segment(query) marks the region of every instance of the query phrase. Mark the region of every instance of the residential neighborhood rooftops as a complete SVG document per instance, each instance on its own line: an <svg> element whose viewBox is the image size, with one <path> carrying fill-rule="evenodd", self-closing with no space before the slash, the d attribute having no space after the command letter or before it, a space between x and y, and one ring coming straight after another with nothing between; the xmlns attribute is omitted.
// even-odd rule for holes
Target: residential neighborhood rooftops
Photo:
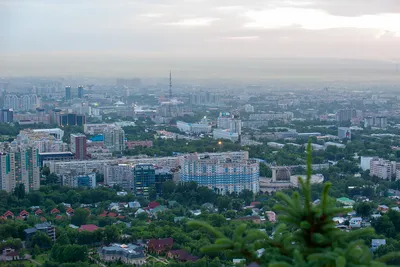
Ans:
<svg viewBox="0 0 400 267"><path fill-rule="evenodd" d="M79 229L79 231L84 231L93 232L97 230L98 228L99 230L99 227L93 224L88 224L86 225L81 225Z"/></svg>

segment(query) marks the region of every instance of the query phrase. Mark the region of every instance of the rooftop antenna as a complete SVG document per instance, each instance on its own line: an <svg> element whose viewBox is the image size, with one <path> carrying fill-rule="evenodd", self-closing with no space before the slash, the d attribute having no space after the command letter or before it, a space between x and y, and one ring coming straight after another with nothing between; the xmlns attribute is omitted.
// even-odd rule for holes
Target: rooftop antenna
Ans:
<svg viewBox="0 0 400 267"><path fill-rule="evenodd" d="M172 74L170 70L169 79L169 116L173 117L172 116L171 108L172 102L171 104L172 100Z"/></svg>

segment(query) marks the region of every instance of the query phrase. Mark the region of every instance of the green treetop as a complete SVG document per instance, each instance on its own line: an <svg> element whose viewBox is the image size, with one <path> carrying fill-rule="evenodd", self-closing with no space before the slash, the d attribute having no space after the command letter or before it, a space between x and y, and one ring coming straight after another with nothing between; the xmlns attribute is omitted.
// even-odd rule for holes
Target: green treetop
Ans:
<svg viewBox="0 0 400 267"><path fill-rule="evenodd" d="M339 230L332 219L335 215L348 212L348 210L336 207L336 201L327 195L331 184L327 182L323 187L320 204L312 204L311 193L311 146L309 142L307 149L308 153L307 164L307 179L303 180L299 178L300 192L294 192L292 196L278 192L277 196L281 202L274 207L279 214L278 218L281 223L277 227L271 237L256 229L246 230L246 224L240 225L236 230L232 239L228 238L211 226L203 222L192 221L188 224L195 227L204 227L216 237L215 243L202 248L202 252L224 252L234 258L245 258L248 263L254 262L262 266L302 266L328 267L333 266L387 266L384 262L398 255L392 253L374 260L369 249L359 237L374 231L370 228L366 228L349 232ZM258 249L264 249L262 256L256 254Z"/></svg>

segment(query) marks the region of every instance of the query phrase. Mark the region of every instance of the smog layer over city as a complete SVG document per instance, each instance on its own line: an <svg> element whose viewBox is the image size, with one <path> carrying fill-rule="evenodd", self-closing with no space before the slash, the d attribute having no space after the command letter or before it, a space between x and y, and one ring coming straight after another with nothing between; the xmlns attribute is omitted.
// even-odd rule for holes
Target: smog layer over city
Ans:
<svg viewBox="0 0 400 267"><path fill-rule="evenodd" d="M75 0L65 1L43 0L0 0L0 266L84 267L169 266L177 267L262 266L400 266L400 2L396 0L241 0Z"/></svg>

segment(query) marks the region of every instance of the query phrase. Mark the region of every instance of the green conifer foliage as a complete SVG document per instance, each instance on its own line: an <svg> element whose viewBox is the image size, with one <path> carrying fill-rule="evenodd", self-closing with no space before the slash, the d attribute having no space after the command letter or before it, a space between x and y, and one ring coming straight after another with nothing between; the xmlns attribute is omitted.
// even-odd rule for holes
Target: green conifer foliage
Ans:
<svg viewBox="0 0 400 267"><path fill-rule="evenodd" d="M211 226L203 222L195 221L188 222L192 226L203 227L216 237L215 244L202 248L202 252L224 252L234 258L245 258L248 263L254 262L262 266L278 267L293 266L301 267L306 266L320 267L343 266L386 266L385 262L399 255L395 253L374 260L369 249L359 237L374 231L371 227L348 232L339 230L332 219L335 215L349 211L336 206L336 201L328 196L328 191L332 184L326 183L322 191L320 204L313 204L311 197L311 142L307 148L308 156L306 181L299 178L300 192L294 192L292 197L278 191L277 195L281 201L274 208L278 214L279 224L271 237L256 229L246 230L246 224L240 225L236 230L232 239L228 238ZM258 257L256 251L262 248L266 249L260 258Z"/></svg>

